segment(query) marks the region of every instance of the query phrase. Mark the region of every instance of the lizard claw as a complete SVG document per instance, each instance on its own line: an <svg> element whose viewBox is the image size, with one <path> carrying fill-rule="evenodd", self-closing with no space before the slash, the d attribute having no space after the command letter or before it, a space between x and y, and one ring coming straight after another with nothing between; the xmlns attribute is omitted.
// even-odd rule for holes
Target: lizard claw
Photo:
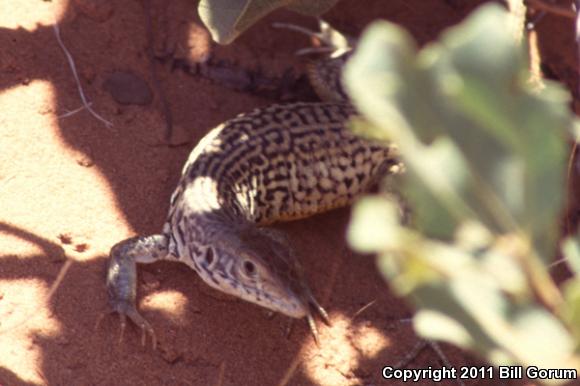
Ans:
<svg viewBox="0 0 580 386"><path fill-rule="evenodd" d="M325 309L321 306L311 293L309 293L309 297L308 301L309 307L319 315L322 319L326 325L331 326L331 323L329 319L328 314ZM309 327L314 339L317 346L320 346L318 329L312 312L309 312L306 316Z"/></svg>
<svg viewBox="0 0 580 386"><path fill-rule="evenodd" d="M327 311L318 303L314 297L313 296L310 300L310 305L320 316L326 325L331 326L331 323L329 319Z"/></svg>
<svg viewBox="0 0 580 386"><path fill-rule="evenodd" d="M307 321L311 332L315 342L318 347L320 347L319 338L318 327L317 329L316 323L311 313L310 313L305 317L307 317Z"/></svg>
<svg viewBox="0 0 580 386"><path fill-rule="evenodd" d="M129 309L124 313L120 313L121 323L121 329L120 342L122 339L123 333L126 323L126 316L134 323L141 328L142 332L142 337L141 342L144 347L146 344L147 333L151 336L153 350L156 350L157 340L156 335L153 328L149 322L139 314L137 310L134 307Z"/></svg>
<svg viewBox="0 0 580 386"><path fill-rule="evenodd" d="M150 323L138 313L135 308L124 311L115 310L104 312L99 316L95 325L95 330L97 330L105 316L115 313L119 313L120 327L120 332L118 342L119 346L122 343L127 323L127 317L136 325L141 329L142 333L141 342L142 346L146 345L147 334L151 336L153 350L155 350L157 346L157 338L154 329Z"/></svg>

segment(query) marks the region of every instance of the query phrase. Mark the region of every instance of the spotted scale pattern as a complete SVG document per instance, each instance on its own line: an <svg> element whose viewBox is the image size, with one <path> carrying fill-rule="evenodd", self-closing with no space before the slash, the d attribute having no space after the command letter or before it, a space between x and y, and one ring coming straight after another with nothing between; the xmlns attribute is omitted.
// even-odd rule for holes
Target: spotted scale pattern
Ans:
<svg viewBox="0 0 580 386"><path fill-rule="evenodd" d="M193 150L182 171L181 179L171 198L169 214L161 234L129 238L111 248L107 280L110 306L124 318L128 317L151 336L155 346L155 335L151 326L136 309L136 263L149 263L163 259L182 262L193 268L207 284L223 292L295 318L306 317L313 334L317 336L313 311L327 321L327 314L311 293L299 262L293 255L290 245L276 235L272 229L263 226L272 222L297 219L349 204L381 176L398 168L394 146L380 145L354 136L347 127L347 119L356 112L350 105L340 102L298 103L265 107L229 120L210 131Z"/></svg>
<svg viewBox="0 0 580 386"><path fill-rule="evenodd" d="M279 221L299 219L349 204L379 178L397 164L393 146L380 145L353 135L344 123L356 112L348 103L296 103L287 105L274 105L243 114L218 126L207 134L193 150L182 171L182 177L171 199L170 210L164 231L169 240L169 258L184 262L196 271L209 285L222 291L296 317L304 316L304 305L309 295L299 263L288 255L287 248L263 228L256 227ZM261 280L254 281L245 274L242 261L248 261L257 270L261 270Z"/></svg>
<svg viewBox="0 0 580 386"><path fill-rule="evenodd" d="M345 125L346 120L355 113L351 105L335 103L297 103L289 105L274 105L241 115L219 126L207 135L193 151L184 168L181 180L172 198L169 222L173 222L178 212L205 213L219 210L237 218L260 224L297 219L349 204L394 163L393 148L382 146L355 136Z"/></svg>

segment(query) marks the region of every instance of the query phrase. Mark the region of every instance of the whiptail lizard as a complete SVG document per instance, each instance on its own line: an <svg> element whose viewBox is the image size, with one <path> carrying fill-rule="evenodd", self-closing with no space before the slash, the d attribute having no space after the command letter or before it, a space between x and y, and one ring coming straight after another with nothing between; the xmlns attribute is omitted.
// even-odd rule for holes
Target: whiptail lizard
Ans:
<svg viewBox="0 0 580 386"><path fill-rule="evenodd" d="M181 179L171 198L169 213L161 234L130 238L115 245L111 250L107 279L110 304L115 312L120 314L122 331L127 317L143 329L143 343L148 332L155 346L156 339L152 327L136 310L136 263L151 263L163 259L183 262L193 269L211 287L294 318L306 317L316 340L317 332L313 316L314 310L327 322L327 314L312 295L301 268L282 239L264 225L274 222L298 219L349 204L380 177L398 167L393 147L376 144L356 136L346 127L347 120L356 113L353 108L344 98L338 87L340 59L332 59L328 63L311 66L310 80L322 98L333 102L274 105L240 115L212 129L192 151L183 169Z"/></svg>

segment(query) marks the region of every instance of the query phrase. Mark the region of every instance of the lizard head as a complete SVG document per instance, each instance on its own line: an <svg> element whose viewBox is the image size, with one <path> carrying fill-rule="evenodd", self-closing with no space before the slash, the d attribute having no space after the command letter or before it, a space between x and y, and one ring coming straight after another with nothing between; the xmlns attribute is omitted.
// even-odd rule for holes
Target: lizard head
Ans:
<svg viewBox="0 0 580 386"><path fill-rule="evenodd" d="M206 248L200 266L202 271L207 270L211 271L211 277L204 278L207 283L221 291L294 318L300 318L307 317L312 329L312 310L316 311L326 319L326 313L313 296L306 282L301 265L292 255L291 250L287 243L278 235L274 231L256 228L253 224L238 228L228 237L222 234L218 243L214 243Z"/></svg>

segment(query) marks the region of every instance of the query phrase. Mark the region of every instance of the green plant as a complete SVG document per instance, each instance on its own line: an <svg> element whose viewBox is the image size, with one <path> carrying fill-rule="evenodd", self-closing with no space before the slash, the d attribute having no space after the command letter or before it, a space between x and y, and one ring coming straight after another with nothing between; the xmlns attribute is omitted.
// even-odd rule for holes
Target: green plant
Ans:
<svg viewBox="0 0 580 386"><path fill-rule="evenodd" d="M389 22L375 22L366 30L344 73L347 90L366 121L357 122L356 128L361 134L382 140L388 138L398 145L408 170L404 176L388 178L384 190L400 190L413 212L414 227L400 224L398 207L383 194L363 199L354 209L348 236L352 245L361 251L378 253L380 269L398 294L408 296L418 306L414 324L418 333L426 338L446 341L477 352L495 365L518 364L543 368L580 368L580 359L577 350L580 339L580 281L576 275L558 288L546 268L548 258L554 255L558 241L558 217L562 208L565 185L566 139L577 122L567 107L568 95L559 84L547 81L544 90L533 90L527 81L528 72L522 49L513 38L510 15L499 5L482 6L460 25L445 32L439 41L418 51L409 35ZM575 240L567 239L563 250L577 276L580 271L580 250Z"/></svg>
<svg viewBox="0 0 580 386"><path fill-rule="evenodd" d="M208 29L214 41L223 44L229 44L240 34L267 14L279 8L284 7L296 12L308 15L319 15L330 9L339 0L200 0L198 7L198 11L201 19Z"/></svg>

